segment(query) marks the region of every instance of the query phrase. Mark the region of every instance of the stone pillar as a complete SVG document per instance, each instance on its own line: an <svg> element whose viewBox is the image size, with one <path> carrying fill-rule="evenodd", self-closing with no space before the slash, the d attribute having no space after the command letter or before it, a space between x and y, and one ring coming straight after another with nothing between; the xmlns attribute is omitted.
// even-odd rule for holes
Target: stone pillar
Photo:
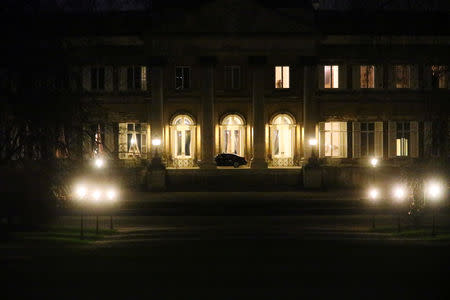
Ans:
<svg viewBox="0 0 450 300"><path fill-rule="evenodd" d="M150 110L150 124L151 136L150 140L151 146L151 163L149 168L148 179L147 183L151 191L160 191L165 190L165 182L166 170L162 160L162 156L164 147L163 130L163 112L164 96L163 92L164 88L163 75L163 66L159 64L151 67L152 77L152 81L151 88L152 94ZM161 145L153 145L153 140L161 140Z"/></svg>
<svg viewBox="0 0 450 300"><path fill-rule="evenodd" d="M251 168L258 169L262 169L267 168L268 165L266 161L265 144L265 117L264 94L265 87L264 82L266 57L249 57L249 65L251 65L252 83L252 96L253 118L253 159L251 163Z"/></svg>
<svg viewBox="0 0 450 300"><path fill-rule="evenodd" d="M316 124L318 120L318 115L317 103L313 100L313 96L315 91L317 87L317 68L314 62L314 59L311 59L304 62L304 78L303 101L303 118L304 136L303 143L304 155L304 159L307 160L312 156L312 150L317 157L319 153L318 149L319 145L318 136L316 136ZM313 138L317 139L317 145L313 146L309 145L309 140Z"/></svg>
<svg viewBox="0 0 450 300"><path fill-rule="evenodd" d="M215 138L214 110L215 88L215 78L214 78L216 59L215 57L200 57L199 61L202 71L202 82L201 91L202 111L201 134L201 160L199 163L200 168L205 169L212 169L216 168L216 164L214 160Z"/></svg>

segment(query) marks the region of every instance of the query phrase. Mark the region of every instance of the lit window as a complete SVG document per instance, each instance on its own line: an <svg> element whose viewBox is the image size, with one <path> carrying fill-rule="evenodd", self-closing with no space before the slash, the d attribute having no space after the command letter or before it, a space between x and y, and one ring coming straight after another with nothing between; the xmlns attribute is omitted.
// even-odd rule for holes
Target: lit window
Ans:
<svg viewBox="0 0 450 300"><path fill-rule="evenodd" d="M395 87L398 88L410 88L410 66L408 65L398 65L394 66L394 73Z"/></svg>
<svg viewBox="0 0 450 300"><path fill-rule="evenodd" d="M143 156L141 155L147 153L147 125L144 123L119 123L119 158L125 159L126 158L138 158Z"/></svg>
<svg viewBox="0 0 450 300"><path fill-rule="evenodd" d="M335 65L328 65L324 66L324 87L327 88L338 88L339 86L339 66Z"/></svg>
<svg viewBox="0 0 450 300"><path fill-rule="evenodd" d="M175 117L172 123L172 128L173 142L172 153L175 158L188 158L192 157L193 153L192 145L193 145L194 129L195 129L193 120L187 115L180 115Z"/></svg>
<svg viewBox="0 0 450 300"><path fill-rule="evenodd" d="M396 155L399 156L408 156L408 148L410 136L410 122L397 122L397 126L396 145Z"/></svg>
<svg viewBox="0 0 450 300"><path fill-rule="evenodd" d="M372 65L364 65L360 66L360 82L361 88L374 88L375 84L374 83L375 71L375 67Z"/></svg>
<svg viewBox="0 0 450 300"><path fill-rule="evenodd" d="M373 157L375 153L375 123L371 122L362 122L361 125L361 156L364 157Z"/></svg>
<svg viewBox="0 0 450 300"><path fill-rule="evenodd" d="M285 114L278 114L273 120L271 127L272 153L273 158L288 158L292 157L293 151L293 147L294 121L289 115Z"/></svg>
<svg viewBox="0 0 450 300"><path fill-rule="evenodd" d="M238 89L241 87L240 84L240 67L238 66L225 66L225 89Z"/></svg>
<svg viewBox="0 0 450 300"><path fill-rule="evenodd" d="M290 84L289 81L289 66L276 66L275 69L275 88L279 89L288 88L289 88Z"/></svg>
<svg viewBox="0 0 450 300"><path fill-rule="evenodd" d="M190 82L190 78L191 68L187 66L177 66L175 71L175 86L176 90L178 90L189 89L191 86Z"/></svg>
<svg viewBox="0 0 450 300"><path fill-rule="evenodd" d="M105 88L105 68L103 67L91 67L91 89L94 90L104 90Z"/></svg>
<svg viewBox="0 0 450 300"><path fill-rule="evenodd" d="M326 122L324 125L324 130L321 134L321 138L325 139L321 143L324 148L323 152L324 156L331 157L346 157L347 153L347 122Z"/></svg>
<svg viewBox="0 0 450 300"><path fill-rule="evenodd" d="M448 73L448 67L446 66L432 66L432 87L435 88L448 88L448 83L447 79Z"/></svg>
<svg viewBox="0 0 450 300"><path fill-rule="evenodd" d="M244 155L244 120L240 116L236 115L227 115L223 120L221 124L221 149L222 153L231 153L240 156Z"/></svg>

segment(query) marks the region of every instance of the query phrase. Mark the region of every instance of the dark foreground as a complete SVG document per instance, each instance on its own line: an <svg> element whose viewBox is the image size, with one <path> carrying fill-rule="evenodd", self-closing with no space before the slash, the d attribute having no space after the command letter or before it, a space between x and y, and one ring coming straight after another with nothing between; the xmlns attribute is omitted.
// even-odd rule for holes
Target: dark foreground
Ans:
<svg viewBox="0 0 450 300"><path fill-rule="evenodd" d="M361 299L433 299L446 298L450 271L450 243L448 239L412 238L393 235L384 233L396 230L394 219L388 215L378 217L378 227L387 229L376 232L370 231L370 220L367 215L351 216L224 216L118 217L115 222L117 233L100 240L91 242L19 241L3 243L1 249L2 279L8 284L9 300L24 297L50 299L114 298L128 299L145 298L164 299L168 298L183 299L207 298L212 299L315 299L319 298L336 299L344 298ZM59 223L75 227L79 220L75 217L65 217ZM108 219L101 219L101 226L107 227ZM86 224L93 227L92 219Z"/></svg>

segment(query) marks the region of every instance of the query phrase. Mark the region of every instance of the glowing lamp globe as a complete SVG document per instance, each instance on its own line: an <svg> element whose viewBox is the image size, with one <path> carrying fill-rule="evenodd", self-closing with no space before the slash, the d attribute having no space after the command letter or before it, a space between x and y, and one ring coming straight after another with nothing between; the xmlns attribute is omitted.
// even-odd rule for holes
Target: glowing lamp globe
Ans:
<svg viewBox="0 0 450 300"><path fill-rule="evenodd" d="M427 187L427 193L431 200L437 200L441 198L443 191L441 184L435 182L431 182Z"/></svg>
<svg viewBox="0 0 450 300"><path fill-rule="evenodd" d="M94 163L97 168L102 168L104 165L104 160L102 158L99 158L95 159Z"/></svg>
<svg viewBox="0 0 450 300"><path fill-rule="evenodd" d="M376 158L372 158L370 162L372 166L372 167L376 167L378 164L378 159Z"/></svg>
<svg viewBox="0 0 450 300"><path fill-rule="evenodd" d="M369 197L372 201L376 201L379 195L379 193L378 189L374 188L373 188L369 190Z"/></svg>
<svg viewBox="0 0 450 300"><path fill-rule="evenodd" d="M161 144L161 140L159 139L153 139L152 141L152 145L155 146L160 146Z"/></svg>
<svg viewBox="0 0 450 300"><path fill-rule="evenodd" d="M312 138L310 139L309 140L309 145L314 146L318 145L317 144L317 139Z"/></svg>
<svg viewBox="0 0 450 300"><path fill-rule="evenodd" d="M403 202L406 197L406 191L404 187L398 186L399 187L395 187L393 191L394 198L395 198L397 202Z"/></svg>
<svg viewBox="0 0 450 300"><path fill-rule="evenodd" d="M85 186L81 185L80 185L78 186L77 186L75 190L75 195L76 193L77 198L81 200L82 199L86 196L87 192L87 188Z"/></svg>
<svg viewBox="0 0 450 300"><path fill-rule="evenodd" d="M92 193L92 197L95 202L98 202L100 199L101 195L101 191L97 189Z"/></svg>
<svg viewBox="0 0 450 300"><path fill-rule="evenodd" d="M113 201L116 199L117 195L116 191L112 189L110 189L109 191L108 189L107 196L108 200Z"/></svg>

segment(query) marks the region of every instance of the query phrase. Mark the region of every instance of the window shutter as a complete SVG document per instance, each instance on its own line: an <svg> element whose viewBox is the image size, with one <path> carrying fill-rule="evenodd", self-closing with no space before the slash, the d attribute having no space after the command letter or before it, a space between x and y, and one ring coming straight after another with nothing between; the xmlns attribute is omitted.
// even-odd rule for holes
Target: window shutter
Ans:
<svg viewBox="0 0 450 300"><path fill-rule="evenodd" d="M127 90L127 67L121 66L119 69L118 75L119 79L119 91L123 91Z"/></svg>
<svg viewBox="0 0 450 300"><path fill-rule="evenodd" d="M424 150L424 157L429 157L431 156L432 146L432 122L430 121L425 121L424 124L424 141L423 139L424 146L423 144Z"/></svg>
<svg viewBox="0 0 450 300"><path fill-rule="evenodd" d="M339 87L337 88L342 89L347 89L347 66L343 64L340 64L339 67L339 77L338 81Z"/></svg>
<svg viewBox="0 0 450 300"><path fill-rule="evenodd" d="M419 70L418 65L410 65L410 88L413 89L418 89L419 87L418 74Z"/></svg>
<svg viewBox="0 0 450 300"><path fill-rule="evenodd" d="M324 122L320 122L319 125L319 157L324 157L325 155L325 124Z"/></svg>
<svg viewBox="0 0 450 300"><path fill-rule="evenodd" d="M383 156L383 122L375 122L375 156L378 157L382 158Z"/></svg>
<svg viewBox="0 0 450 300"><path fill-rule="evenodd" d="M361 76L360 71L360 65L352 65L352 88L356 90L357 90L361 88L360 79Z"/></svg>
<svg viewBox="0 0 450 300"><path fill-rule="evenodd" d="M360 158L361 156L361 126L360 122L352 122L352 142L353 158Z"/></svg>
<svg viewBox="0 0 450 300"><path fill-rule="evenodd" d="M410 156L415 158L419 157L419 147L418 128L418 122L416 121L411 121L410 124Z"/></svg>
<svg viewBox="0 0 450 300"><path fill-rule="evenodd" d="M104 138L104 144L106 152L110 154L114 152L114 133L113 124L109 123L106 123L105 125Z"/></svg>
<svg viewBox="0 0 450 300"><path fill-rule="evenodd" d="M105 90L108 91L112 91L113 89L113 67L111 66L106 66L105 69Z"/></svg>
<svg viewBox="0 0 450 300"><path fill-rule="evenodd" d="M147 144L147 130L148 124L146 123L141 123L141 135L142 139L141 144L141 150L142 154L146 154L147 152L148 145Z"/></svg>
<svg viewBox="0 0 450 300"><path fill-rule="evenodd" d="M392 121L388 122L388 156L389 158L396 157L396 133L397 135L396 128L396 122L390 122Z"/></svg>
<svg viewBox="0 0 450 300"><path fill-rule="evenodd" d="M324 65L318 65L318 86L319 84L318 88L320 89L322 89L326 88L324 86Z"/></svg>
<svg viewBox="0 0 450 300"><path fill-rule="evenodd" d="M424 88L427 89L431 89L432 87L432 66L430 65L425 65L424 68L423 74Z"/></svg>
<svg viewBox="0 0 450 300"><path fill-rule="evenodd" d="M126 159L127 149L127 123L119 123L119 135L118 139L119 149L119 159Z"/></svg>
<svg viewBox="0 0 450 300"><path fill-rule="evenodd" d="M393 65L389 64L388 65L388 84L389 84L388 88L390 89L394 89L396 85L395 84L394 67Z"/></svg>
<svg viewBox="0 0 450 300"><path fill-rule="evenodd" d="M383 66L381 65L375 65L375 88L378 89L382 89L383 87L383 78L384 80Z"/></svg>
<svg viewBox="0 0 450 300"><path fill-rule="evenodd" d="M83 90L88 91L92 90L91 89L91 67L89 66L84 66L82 69L82 82Z"/></svg>

